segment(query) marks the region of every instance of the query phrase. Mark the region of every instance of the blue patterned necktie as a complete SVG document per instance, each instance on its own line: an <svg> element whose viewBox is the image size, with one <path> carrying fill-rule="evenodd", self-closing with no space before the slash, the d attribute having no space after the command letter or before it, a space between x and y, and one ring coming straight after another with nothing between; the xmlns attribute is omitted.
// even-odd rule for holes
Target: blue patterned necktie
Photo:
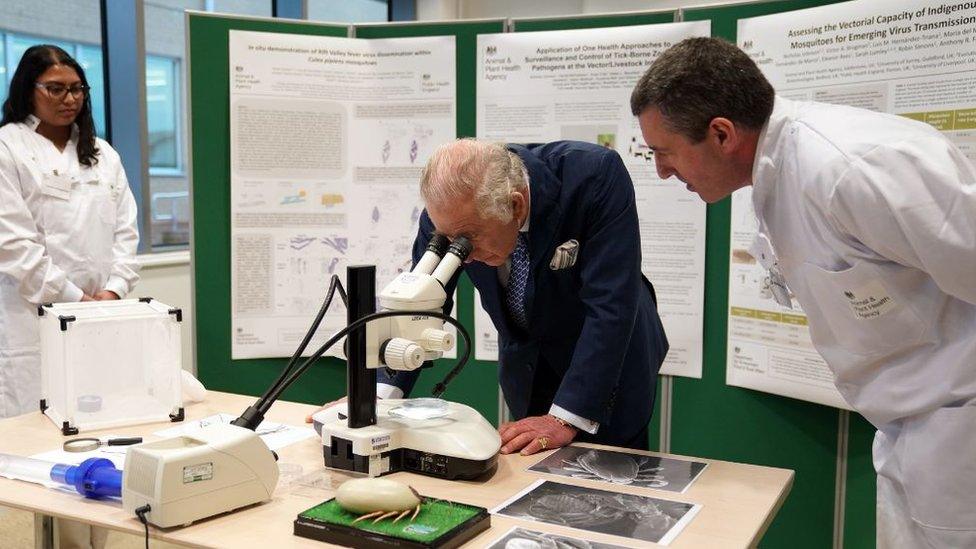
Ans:
<svg viewBox="0 0 976 549"><path fill-rule="evenodd" d="M506 289L506 304L512 320L523 330L527 328L528 322L525 304L525 292L529 269L529 253L526 233L519 232L516 245L510 257L509 279Z"/></svg>

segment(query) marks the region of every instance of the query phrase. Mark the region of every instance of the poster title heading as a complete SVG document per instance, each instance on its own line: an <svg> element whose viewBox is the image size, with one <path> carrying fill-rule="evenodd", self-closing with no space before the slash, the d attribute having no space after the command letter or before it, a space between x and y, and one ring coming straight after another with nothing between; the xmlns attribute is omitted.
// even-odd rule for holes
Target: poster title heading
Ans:
<svg viewBox="0 0 976 549"><path fill-rule="evenodd" d="M490 80L506 80L508 73L519 72L525 70L535 73L550 73L579 70L638 68L646 67L662 52L673 44L669 41L647 41L643 42L625 42L606 44L585 44L536 48L532 54L525 55L520 59L500 54L494 46L488 46L484 54L485 79Z"/></svg>
<svg viewBox="0 0 976 549"><path fill-rule="evenodd" d="M248 45L248 50L258 52L293 54L306 54L308 62L332 65L371 66L377 65L380 59L389 58L416 57L431 55L431 51L426 49L414 50L386 51L360 51L331 48L309 48L254 45Z"/></svg>
<svg viewBox="0 0 976 549"><path fill-rule="evenodd" d="M879 13L869 16L806 27L788 29L787 36L791 39L789 44L791 49L799 49L862 41L869 41L899 36L906 36L918 32L946 29L976 24L976 0L964 2L945 3L916 10L905 10Z"/></svg>

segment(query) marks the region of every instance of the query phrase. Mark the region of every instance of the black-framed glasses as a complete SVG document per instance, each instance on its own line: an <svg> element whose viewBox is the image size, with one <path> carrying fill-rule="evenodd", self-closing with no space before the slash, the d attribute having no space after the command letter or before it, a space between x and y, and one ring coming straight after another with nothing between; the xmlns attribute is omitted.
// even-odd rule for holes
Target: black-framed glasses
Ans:
<svg viewBox="0 0 976 549"><path fill-rule="evenodd" d="M34 86L40 89L44 89L49 96L55 100L63 100L69 92L75 99L81 99L91 90L89 86L81 84L69 86L56 82L37 82Z"/></svg>

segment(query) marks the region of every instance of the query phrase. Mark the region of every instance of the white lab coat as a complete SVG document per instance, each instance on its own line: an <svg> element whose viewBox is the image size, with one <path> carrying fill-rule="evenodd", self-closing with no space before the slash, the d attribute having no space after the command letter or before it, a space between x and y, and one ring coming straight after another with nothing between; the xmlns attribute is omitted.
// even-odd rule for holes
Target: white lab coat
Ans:
<svg viewBox="0 0 976 549"><path fill-rule="evenodd" d="M77 155L77 127L63 152L35 131L39 120L31 115L25 122L0 127L0 418L38 410L40 394L40 371L37 305L48 302L70 302L106 289L124 297L138 280L136 206L117 152L105 141L97 139L98 163L91 167L80 165Z"/></svg>
<svg viewBox="0 0 976 549"><path fill-rule="evenodd" d="M760 227L756 248L766 250L759 259L767 268L776 263L808 317L813 343L832 369L837 387L848 403L879 429L873 449L881 499L879 506L886 516L879 525L879 538L904 547L976 547L976 167L953 145L931 126L905 118L845 107L776 98L774 113L760 137L753 173L753 201Z"/></svg>

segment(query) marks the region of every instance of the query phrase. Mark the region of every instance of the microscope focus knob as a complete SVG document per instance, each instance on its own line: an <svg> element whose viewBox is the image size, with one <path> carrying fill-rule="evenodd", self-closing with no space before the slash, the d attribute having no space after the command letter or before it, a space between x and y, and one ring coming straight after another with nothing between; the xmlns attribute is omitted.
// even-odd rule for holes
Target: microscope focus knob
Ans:
<svg viewBox="0 0 976 549"><path fill-rule="evenodd" d="M446 352L453 348L455 342L453 334L442 330L430 329L424 329L421 335L420 342L423 347L429 351Z"/></svg>
<svg viewBox="0 0 976 549"><path fill-rule="evenodd" d="M424 354L423 348L410 340L402 338L394 338L387 341L383 350L385 364L392 369L401 371L406 370L414 370L418 368L423 364Z"/></svg>

